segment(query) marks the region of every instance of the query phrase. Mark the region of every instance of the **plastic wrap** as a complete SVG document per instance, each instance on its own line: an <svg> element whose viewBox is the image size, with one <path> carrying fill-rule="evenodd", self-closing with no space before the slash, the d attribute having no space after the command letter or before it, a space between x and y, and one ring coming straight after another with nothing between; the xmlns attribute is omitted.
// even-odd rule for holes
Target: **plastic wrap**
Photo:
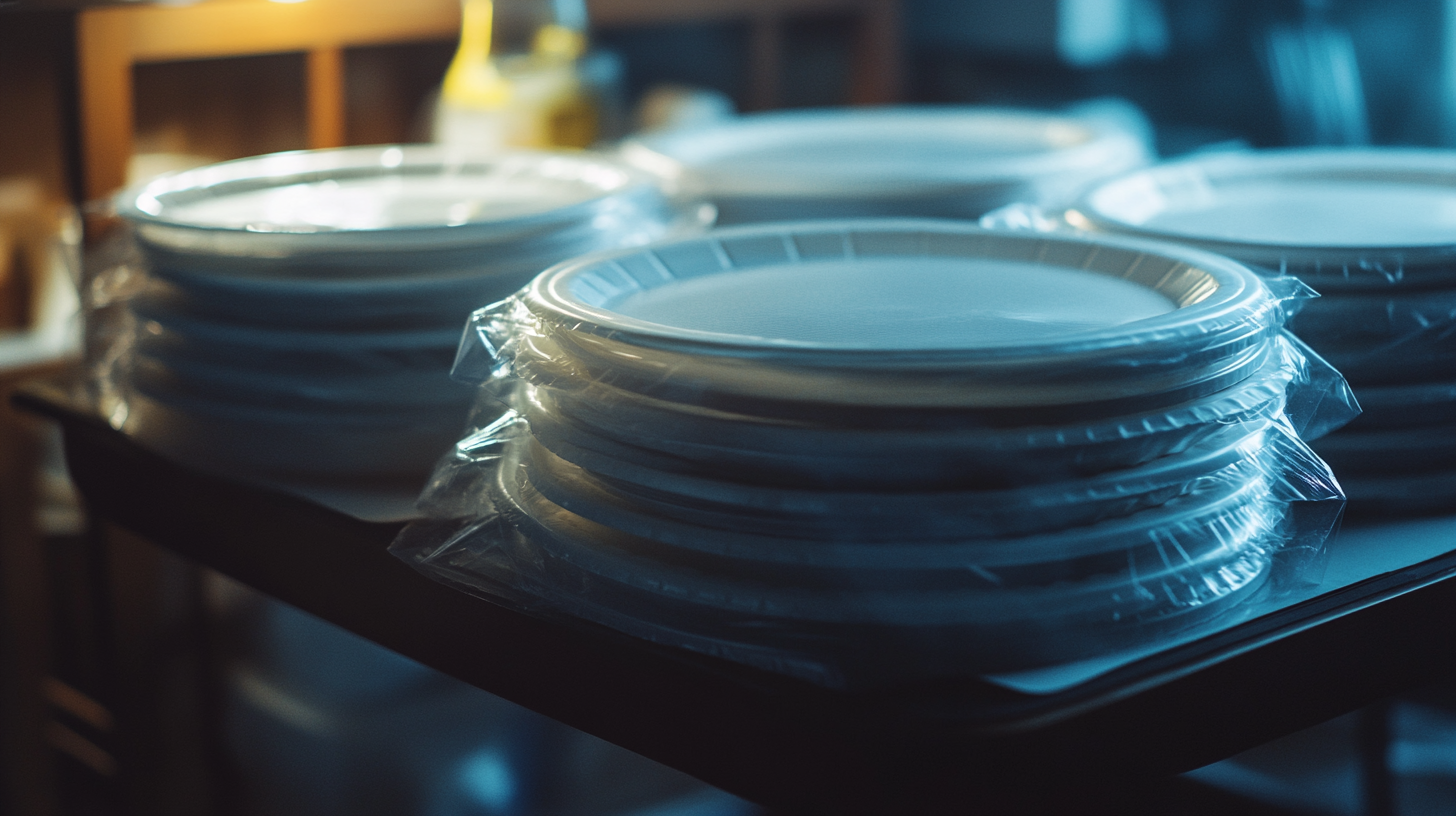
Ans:
<svg viewBox="0 0 1456 816"><path fill-rule="evenodd" d="M293 484L418 484L461 433L474 393L448 376L458 345L460 323L474 307L506 296L550 264L577 255L700 231L712 218L711 208L679 193L673 180L591 153L521 153L484 157L433 146L385 146L277 154L219 164L161 177L119 196L116 207L125 222L108 265L92 278L93 373L102 410L114 425L152 448L192 465L237 476Z"/></svg>
<svg viewBox="0 0 1456 816"><path fill-rule="evenodd" d="M1341 378L1281 330L1287 303L1308 295L1296 281L1262 280L1223 259L1132 242L992 233L943 221L765 225L557 266L513 298L474 314L455 365L456 376L481 385L477 423L440 464L419 505L429 518L404 530L393 552L430 576L531 613L592 619L629 633L837 686L1034 668L1154 643L1233 620L1248 599L1281 591L1313 576L1344 497L1329 470L1301 439L1301 430L1333 428L1359 411ZM725 273L765 268L811 277L832 248L834 263L858 266L892 258L907 289L918 285L912 269L947 258L1005 273L1025 270L994 264L1015 259L1128 281L1173 295L1167 314L1035 340L942 347L868 348L897 343L874 323L900 320L892 297L850 331L810 341L793 325L777 336L682 330L615 312L627 297Z"/></svg>
<svg viewBox="0 0 1456 816"><path fill-rule="evenodd" d="M1175 241L1225 254L1268 276L1296 275L1323 295L1305 302L1290 317L1287 327L1343 374L1356 389L1366 412L1341 433L1314 445L1346 480L1351 500L1361 507L1404 512L1448 511L1456 497L1435 474L1456 472L1456 456L1448 443L1456 421L1456 247L1445 216L1456 203L1456 152L1435 150L1365 149L1357 150L1288 150L1199 156L1134 173L1099 185L1068 210L1049 213L1029 204L1004 208L983 218L984 227L1133 235Z"/></svg>

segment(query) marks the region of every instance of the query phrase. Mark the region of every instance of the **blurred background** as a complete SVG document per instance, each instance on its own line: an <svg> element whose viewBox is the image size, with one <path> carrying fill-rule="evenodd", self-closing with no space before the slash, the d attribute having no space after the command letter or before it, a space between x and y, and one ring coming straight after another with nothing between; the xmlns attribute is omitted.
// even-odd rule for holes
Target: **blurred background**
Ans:
<svg viewBox="0 0 1456 816"><path fill-rule="evenodd" d="M584 3L496 0L493 32L470 44L471 2L454 0L217 1L162 3L0 2L0 390L67 365L82 354L77 305L96 294L76 290L85 251L103 234L106 196L161 172L268 152L303 148L494 137L515 144L603 144L642 129L672 128L764 109L890 103L1011 105L1055 109L1098 99L1149 128L1162 157L1241 146L1394 144L1456 147L1456 3L1451 0L601 0ZM748 814L754 807L663 767L445 677L119 533L92 536L49 429L12 411L0 405L0 806L14 813L107 813ZM1456 694L1439 687L1353 715L1193 774L1200 784L1237 794L1255 812L1456 814ZM490 101L493 81L529 87L530 111L504 111ZM472 75L490 52L501 76ZM550 65L572 67L564 87Z"/></svg>

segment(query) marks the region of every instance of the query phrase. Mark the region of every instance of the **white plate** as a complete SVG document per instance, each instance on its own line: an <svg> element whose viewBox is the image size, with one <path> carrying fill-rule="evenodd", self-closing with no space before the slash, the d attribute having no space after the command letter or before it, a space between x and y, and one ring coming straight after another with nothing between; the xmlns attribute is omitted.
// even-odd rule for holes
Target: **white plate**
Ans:
<svg viewBox="0 0 1456 816"><path fill-rule="evenodd" d="M422 371L405 370L366 374L344 375L329 369L310 374L273 370L248 370L179 358L164 360L138 353L131 361L127 371L128 382L150 393L161 395L171 394L214 402L328 414L469 405L474 395L473 389L450 379L444 370Z"/></svg>
<svg viewBox="0 0 1456 816"><path fill-rule="evenodd" d="M1150 407L1186 401L1189 392L1252 355L1278 331L1281 312L1262 280L1245 268L1216 256L1164 246L1108 239L991 232L951 222L905 220L764 225L567 262L543 273L521 294L521 302L541 328L517 343L516 370L530 382L584 377L665 399L731 409L731 402L817 402L879 409L1062 406L1124 400Z"/></svg>
<svg viewBox="0 0 1456 816"><path fill-rule="evenodd" d="M517 524L523 514L534 522L520 529L547 533L536 545L593 573L642 590L703 606L789 619L930 626L1042 616L1049 619L1090 606L1104 609L1184 605L1185 598L1137 598L1136 581L1190 580L1219 562L1235 562L1271 542L1280 514L1267 499L1267 486L1261 480L1228 485L1120 519L1050 535L953 542L831 543L739 535L728 545L717 536L687 539L678 545L657 544L570 513L541 494L509 454L497 482L504 508ZM1035 610L1017 604L1018 593L1060 605Z"/></svg>
<svg viewBox="0 0 1456 816"><path fill-rule="evenodd" d="M1282 354L1267 354L1262 368L1235 385L1199 399L1152 411L1045 424L1024 412L1012 412L993 423L985 412L960 412L920 417L920 422L874 427L857 415L829 415L806 421L785 421L709 410L643 397L596 382L584 387L529 388L516 399L537 437L570 461L611 472L612 465L629 465L670 474L703 475L776 484L839 489L943 489L952 485L998 487L1059 480L1134 465L1187 448L1227 425L1266 420L1282 409L1296 365Z"/></svg>
<svg viewBox="0 0 1456 816"><path fill-rule="evenodd" d="M625 474L623 478L598 470L583 470L534 441L523 458L530 482L551 501L581 516L642 537L673 543L725 532L729 541L735 533L827 542L946 540L1018 535L1067 529L1155 507L1185 493L1207 490L1211 482L1262 480L1284 466L1263 451L1268 423L1228 427L1189 451L1160 458L1139 467L1041 485L999 490L933 490L835 491L771 486L673 474Z"/></svg>
<svg viewBox="0 0 1456 816"><path fill-rule="evenodd" d="M1388 288L1392 285L1456 285L1456 152L1435 150L1368 149L1300 149L1211 155L1174 162L1132 173L1097 186L1064 216L1073 226L1176 241L1205 248L1273 271L1297 274L1318 289Z"/></svg>
<svg viewBox="0 0 1456 816"><path fill-rule="evenodd" d="M555 232L586 229L599 217L619 226L673 221L673 207L659 188L664 179L607 157L586 153L523 153L484 157L433 145L363 147L283 153L233 161L164 176L119 196L118 213L133 224L142 246L184 255L213 255L257 259L259 263L241 267L257 274L276 274L279 266L266 262L287 256L435 251L481 245L549 240ZM367 263L339 274L361 275L372 270Z"/></svg>
<svg viewBox="0 0 1456 816"><path fill-rule="evenodd" d="M967 107L891 107L798 111L755 114L704 127L648 136L624 144L623 153L629 160L649 166L665 157L689 167L721 210L721 223L834 217L905 216L974 217L1007 201L1067 194L1094 178L1124 171L1145 162L1150 152L1139 137L1107 120L1021 110Z"/></svg>

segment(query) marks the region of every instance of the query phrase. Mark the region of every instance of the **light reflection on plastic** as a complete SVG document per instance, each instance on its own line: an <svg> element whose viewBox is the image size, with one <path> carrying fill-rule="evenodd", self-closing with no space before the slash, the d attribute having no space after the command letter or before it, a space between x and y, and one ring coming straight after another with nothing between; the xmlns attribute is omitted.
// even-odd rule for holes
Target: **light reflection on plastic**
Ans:
<svg viewBox="0 0 1456 816"><path fill-rule="evenodd" d="M459 781L467 795L493 812L508 811L515 798L516 790L514 775L507 759L498 748L491 747L480 750L466 757L459 767Z"/></svg>

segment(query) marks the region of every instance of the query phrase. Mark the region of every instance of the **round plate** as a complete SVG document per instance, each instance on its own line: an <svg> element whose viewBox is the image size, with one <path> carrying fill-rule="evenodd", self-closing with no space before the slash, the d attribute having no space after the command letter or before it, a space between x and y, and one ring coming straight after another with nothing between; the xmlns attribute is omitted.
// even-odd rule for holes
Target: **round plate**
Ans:
<svg viewBox="0 0 1456 816"><path fill-rule="evenodd" d="M550 501L532 481L521 445L504 457L499 482L510 502L553 533L551 539L630 583L658 584L649 573L632 575L627 562L666 573L681 570L680 576L663 584L706 591L705 604L725 601L708 590L718 580L762 581L769 597L775 586L785 591L783 616L817 618L814 599L793 598L801 593L887 590L903 597L908 623L925 599L940 590L979 590L1062 587L1077 595L1076 580L1125 583L1158 573L1170 574L1193 568L1202 557L1233 557L1256 543L1265 544L1283 520L1264 478L1211 484L1206 491L1173 499L1161 506L1087 526L1039 535L936 541L908 537L892 542L832 542L727 533L700 528L701 536L687 535L674 542L653 541L579 516ZM942 610L952 616L969 614L995 618L997 611L977 609L986 599L971 596L960 611ZM874 612L842 608L828 614L853 618Z"/></svg>
<svg viewBox="0 0 1456 816"><path fill-rule="evenodd" d="M679 475L821 489L915 490L966 487L986 489L1056 481L1131 466L1186 449L1228 425L1265 421L1283 408L1285 392L1296 370L1279 354L1270 354L1259 371L1214 395L1156 411L1061 424L1029 424L1026 416L1012 416L1001 426L989 424L983 413L955 413L906 427L876 428L834 424L832 415L815 422L779 421L701 409L645 398L596 383L584 388L531 388L517 400L534 433L547 447L570 461L610 475L623 468L657 473L669 481Z"/></svg>
<svg viewBox="0 0 1456 816"><path fill-rule="evenodd" d="M719 207L721 223L816 218L923 216L971 218L1012 200L1053 199L1071 195L1079 184L1140 165L1148 160L1149 150L1139 137L1107 120L1007 109L962 107L922 108L893 107L760 113L697 128L645 136L624 144L623 155L649 167L667 158L688 167Z"/></svg>
<svg viewBox="0 0 1456 816"><path fill-rule="evenodd" d="M1313 345L1332 344L1347 347L1386 345L1414 334L1444 330L1456 330L1456 288L1427 290L1371 292L1335 292L1301 302L1298 311L1289 318L1286 327Z"/></svg>
<svg viewBox="0 0 1456 816"><path fill-rule="evenodd" d="M1297 149L1208 155L1141 170L1098 185L1064 216L1075 227L1169 240L1211 250L1265 269L1298 276L1320 290L1387 289L1391 286L1456 286L1456 152L1412 149Z"/></svg>
<svg viewBox="0 0 1456 816"><path fill-rule="evenodd" d="M596 218L628 224L672 221L671 206L659 187L664 179L608 157L584 153L519 153L483 157L434 145L364 147L282 153L222 163L161 177L119 196L118 213L132 224L144 249L181 254L263 259L264 263L246 263L231 271L265 275L298 270L265 261L290 256L414 252L540 240L562 230L589 229ZM389 265L344 263L335 273L355 277L390 269Z"/></svg>
<svg viewBox="0 0 1456 816"><path fill-rule="evenodd" d="M863 409L1015 408L1113 402L1122 413L1185 401L1189 392L1259 351L1278 330L1280 310L1263 282L1245 268L1213 256L1136 242L991 232L946 221L830 222L745 228L562 264L536 278L520 298L539 325L516 345L515 368L524 379L540 384L566 378L589 379L662 399L760 414L801 404L817 416L828 403Z"/></svg>
<svg viewBox="0 0 1456 816"><path fill-rule="evenodd" d="M1088 478L1008 490L966 490L874 492L821 491L772 487L648 472L647 478L619 479L573 465L533 440L524 459L529 480L545 497L573 513L629 533L670 543L707 534L706 529L761 536L828 542L946 540L1021 535L1067 529L1161 505L1178 496L1208 490L1211 482L1263 480L1275 465L1261 450L1267 426L1231 426L1190 451L1161 458L1145 465Z"/></svg>
<svg viewBox="0 0 1456 816"><path fill-rule="evenodd" d="M1270 531L1279 525L1266 502L1246 502L1203 531L1224 530L1210 549L1193 548L1176 556L1157 545L1130 562L1126 555L1083 573L1070 565L1060 573L1037 570L1040 585L998 586L996 572L965 565L935 571L939 579L926 583L924 571L908 575L909 588L896 588L892 570L872 570L863 583L847 582L841 572L827 587L806 588L801 572L784 573L782 563L757 578L706 572L654 557L638 539L581 519L549 503L520 477L520 468L506 466L493 484L495 505L520 533L543 571L536 577L520 576L518 580L546 582L536 590L587 617L651 639L782 668L788 659L843 672L856 680L1001 671L1047 665L1137 645L1220 617L1261 587L1269 572Z"/></svg>
<svg viewBox="0 0 1456 816"><path fill-rule="evenodd" d="M448 378L460 335L460 328L390 331L303 331L224 323L165 312L142 311L151 304L133 303L138 321L135 340L138 353L169 364L185 360L223 370L235 370L244 375L295 377L347 378L434 371L442 380Z"/></svg>
<svg viewBox="0 0 1456 816"><path fill-rule="evenodd" d="M201 363L183 358L164 361L138 352L127 367L128 382L150 393L262 408L312 412L326 414L372 412L469 406L475 390L450 379L444 370L384 372L370 375L342 376L329 370L312 376L282 371L254 371Z"/></svg>
<svg viewBox="0 0 1456 816"><path fill-rule="evenodd" d="M545 263L517 270L515 274L424 275L395 279L390 286L372 286L371 282L294 280L285 290L269 280L262 286L252 286L257 280L204 275L176 284L155 276L130 302L135 311L152 316L174 316L195 321L258 326L287 330L357 331L454 329L464 325L473 309L508 297L535 274L551 264Z"/></svg>

